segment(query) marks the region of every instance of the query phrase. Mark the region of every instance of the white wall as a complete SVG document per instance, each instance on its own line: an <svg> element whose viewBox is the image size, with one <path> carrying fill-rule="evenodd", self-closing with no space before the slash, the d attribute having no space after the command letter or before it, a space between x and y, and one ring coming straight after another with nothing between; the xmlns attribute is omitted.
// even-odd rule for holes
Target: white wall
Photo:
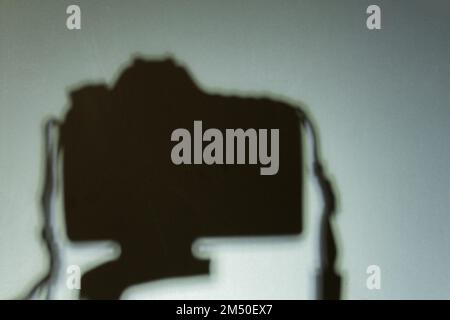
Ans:
<svg viewBox="0 0 450 320"><path fill-rule="evenodd" d="M319 125L324 155L339 189L340 205L336 223L341 247L340 270L346 277L344 298L450 298L450 279L447 271L450 261L449 169L450 147L450 62L450 2L444 0L422 1L312 1L40 1L0 0L0 298L13 298L23 292L47 267L44 246L38 241L41 224L38 204L42 182L42 149L41 130L43 122L50 115L62 116L67 107L69 90L86 82L113 81L135 53L149 57L170 53L187 66L204 89L274 94L305 104ZM316 221L312 218L319 208L316 190L308 183L306 231L298 241L261 245L232 243L213 246L215 273L211 279L193 284L198 289L187 292L181 287L152 285L159 293L145 292L146 285L139 290L139 297L197 297L203 294L218 297L239 296L289 298L311 298L316 257ZM69 31L65 28L66 6L73 3L80 4L82 12L82 31ZM368 31L365 26L367 5L377 3L382 7L382 31ZM367 265L378 264L382 271L382 290L370 292L365 285Z"/></svg>

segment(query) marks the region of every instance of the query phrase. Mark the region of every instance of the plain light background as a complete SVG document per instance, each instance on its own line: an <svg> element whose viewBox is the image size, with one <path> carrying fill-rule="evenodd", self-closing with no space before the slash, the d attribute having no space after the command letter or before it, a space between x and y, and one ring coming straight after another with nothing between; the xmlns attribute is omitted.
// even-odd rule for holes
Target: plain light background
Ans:
<svg viewBox="0 0 450 320"><path fill-rule="evenodd" d="M339 211L334 222L340 246L339 271L345 278L343 299L450 298L450 142L450 37L450 1L400 1L331 0L323 1L120 1L116 0L76 1L44 1L0 0L0 299L14 298L24 293L48 266L46 251L39 236L42 225L39 203L43 175L42 124L50 116L63 117L68 103L67 93L81 84L103 82L112 84L120 72L135 56L160 57L169 54L189 69L201 87L207 90L274 96L304 104L319 126L323 155L339 191ZM317 261L317 216L321 204L307 167L305 232L298 239L267 241L213 241L208 250L213 258L213 272L210 277L170 280L140 286L126 293L125 297L146 298L244 297L253 298L312 298ZM370 31L366 28L366 7L376 3L382 8L382 30ZM82 12L82 30L66 30L66 7L70 4L79 4ZM366 288L366 267L379 264L382 272L382 290L372 291Z"/></svg>

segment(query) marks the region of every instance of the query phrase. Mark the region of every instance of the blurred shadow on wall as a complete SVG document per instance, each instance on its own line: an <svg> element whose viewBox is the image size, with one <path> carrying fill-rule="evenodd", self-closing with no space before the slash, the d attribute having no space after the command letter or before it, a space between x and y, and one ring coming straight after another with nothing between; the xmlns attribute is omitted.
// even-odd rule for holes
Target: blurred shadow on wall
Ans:
<svg viewBox="0 0 450 320"><path fill-rule="evenodd" d="M307 124L317 142L312 124L299 108L273 99L230 96L206 93L198 88L187 71L170 59L151 61L136 59L132 65L124 70L112 89L102 85L85 86L71 92L71 106L59 128L60 136L58 148L61 152L64 192L64 209L68 237L73 241L115 240L122 246L120 258L89 271L82 278L81 295L91 299L117 299L127 287L149 281L177 277L209 274L209 261L194 258L191 247L195 239L207 237L252 237L301 235L302 229L303 156L302 152L301 125ZM224 133L227 128L258 129L279 129L279 172L274 175L260 175L261 164L174 165L171 159L171 151L176 142L171 141L171 133L178 128L187 128L191 133L193 145L198 137L193 133L193 122L202 120L203 129L216 128ZM321 224L321 270L318 279L318 298L340 299L340 279L334 269L337 251L330 220L335 210L335 197L330 183L327 179L320 162L314 161L314 170L323 194L325 204ZM267 136L271 151L270 130ZM316 148L314 160L320 158Z"/></svg>

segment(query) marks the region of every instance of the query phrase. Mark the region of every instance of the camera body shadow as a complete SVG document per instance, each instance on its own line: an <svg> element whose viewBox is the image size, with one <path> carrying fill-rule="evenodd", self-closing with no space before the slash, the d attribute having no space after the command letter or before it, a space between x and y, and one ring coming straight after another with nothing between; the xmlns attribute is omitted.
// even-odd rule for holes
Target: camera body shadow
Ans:
<svg viewBox="0 0 450 320"><path fill-rule="evenodd" d="M81 294L91 299L117 299L127 287L148 281L193 275L209 274L209 261L195 258L191 251L192 242L201 237L229 237L299 235L302 231L302 152L299 120L294 106L270 99L229 96L208 93L200 89L186 70L171 60L149 61L137 59L124 71L111 89L103 85L86 86L71 92L71 105L61 126L60 148L63 153L64 206L68 237L71 241L114 240L121 245L121 257L88 272L82 277ZM205 129L216 128L224 132L227 128L279 129L279 171L274 175L260 175L260 164L207 164L175 165L171 159L171 151L176 143L171 140L171 133L178 128L192 129L194 121L201 120Z"/></svg>

